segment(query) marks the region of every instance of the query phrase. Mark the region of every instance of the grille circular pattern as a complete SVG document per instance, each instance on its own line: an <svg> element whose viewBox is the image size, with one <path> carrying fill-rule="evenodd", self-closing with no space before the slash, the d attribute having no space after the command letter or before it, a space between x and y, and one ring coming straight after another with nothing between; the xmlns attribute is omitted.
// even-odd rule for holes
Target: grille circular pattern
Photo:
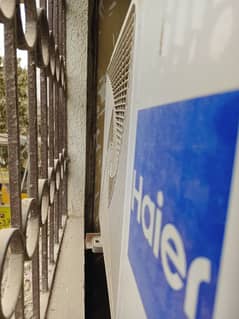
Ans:
<svg viewBox="0 0 239 319"><path fill-rule="evenodd" d="M48 222L48 215L49 207L54 201L56 195L60 188L66 175L67 155L65 148L60 157L55 159L54 166L48 168L49 174L48 179L38 179L39 198L28 198L22 200L21 215L20 229L15 228L1 229L0 236L0 318L10 318L14 312L23 282L24 260L31 260L33 257L39 242L40 227ZM0 0L0 23L3 23L8 33L5 33L5 45L12 48L12 52L16 51L16 48L36 53L31 61L32 65L46 71L47 79L51 78L54 85L57 89L61 88L62 95L66 96L67 81L66 74L65 57L59 54L64 54L64 50L59 47L61 39L56 38L59 30L50 30L47 15L47 10L43 8L37 8L35 0L24 0L20 1L8 0ZM14 56L10 57L6 55L6 64L11 66ZM6 83L6 90L9 96L12 94L12 88ZM61 164L64 169L61 170L59 159L61 157ZM14 32L14 37L10 34L10 30ZM6 28L7 24L10 28Z"/></svg>

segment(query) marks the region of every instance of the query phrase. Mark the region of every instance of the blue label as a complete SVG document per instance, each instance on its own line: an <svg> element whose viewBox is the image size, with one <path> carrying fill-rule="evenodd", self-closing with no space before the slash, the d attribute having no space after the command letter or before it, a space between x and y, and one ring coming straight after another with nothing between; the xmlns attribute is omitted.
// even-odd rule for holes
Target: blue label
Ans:
<svg viewBox="0 0 239 319"><path fill-rule="evenodd" d="M137 131L132 194L128 255L135 278L148 319L208 319L212 318L214 306L229 198L238 130L239 108L239 92L231 92L140 110L138 114Z"/></svg>

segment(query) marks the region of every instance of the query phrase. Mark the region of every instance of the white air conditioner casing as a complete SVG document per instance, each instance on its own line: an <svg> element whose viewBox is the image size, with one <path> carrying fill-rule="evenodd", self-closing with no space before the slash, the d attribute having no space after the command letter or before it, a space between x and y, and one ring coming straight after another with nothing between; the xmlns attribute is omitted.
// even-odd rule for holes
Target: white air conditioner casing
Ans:
<svg viewBox="0 0 239 319"><path fill-rule="evenodd" d="M137 318L190 319L236 319L239 312L239 304L237 300L239 281L239 253L238 247L239 200L235 194L239 181L236 129L239 116L237 111L239 80L238 71L239 41L239 2L235 0L201 0L140 0L132 1L109 65L106 82L106 100L101 193L100 202L100 222L112 318L127 319ZM138 202L133 189L139 190L142 181L143 192L141 204L140 216L136 214ZM123 107L122 123L116 123L121 117L116 118L117 107ZM181 218L179 212L182 207L193 214ZM135 166L143 168L134 179ZM119 86L122 79L126 80L125 91ZM157 185L166 188L157 189L157 195L152 192ZM209 206L214 210L210 215L207 211ZM200 222L197 211L204 216ZM193 222L189 230L190 217ZM123 100L117 100L123 93ZM207 246L202 238L207 238ZM174 138L179 141L178 148ZM199 265L203 266L198 274ZM148 141L146 136L153 136ZM215 231L214 237L209 233ZM201 247L196 244L201 241Z"/></svg>

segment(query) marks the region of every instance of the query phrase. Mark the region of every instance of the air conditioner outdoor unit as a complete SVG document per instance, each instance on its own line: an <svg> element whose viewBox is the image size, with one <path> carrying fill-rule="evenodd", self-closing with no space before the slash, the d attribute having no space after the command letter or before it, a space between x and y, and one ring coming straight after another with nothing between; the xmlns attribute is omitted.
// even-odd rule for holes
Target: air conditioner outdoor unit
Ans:
<svg viewBox="0 0 239 319"><path fill-rule="evenodd" d="M100 207L100 221L112 318L123 319L142 318L155 319L237 319L239 311L238 293L239 281L239 195L238 123L239 115L239 79L237 70L239 51L238 37L239 27L239 4L237 0L201 0L141 0L132 2L124 23L107 70L104 145Z"/></svg>

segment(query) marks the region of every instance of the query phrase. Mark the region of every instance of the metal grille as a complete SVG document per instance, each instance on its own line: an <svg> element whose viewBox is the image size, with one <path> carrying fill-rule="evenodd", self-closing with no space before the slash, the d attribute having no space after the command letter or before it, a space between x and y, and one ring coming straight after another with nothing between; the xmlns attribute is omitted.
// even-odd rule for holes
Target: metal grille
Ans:
<svg viewBox="0 0 239 319"><path fill-rule="evenodd" d="M67 112L66 89L66 68L65 64L66 48L65 44L66 36L65 4L64 0L40 0L40 7L36 6L35 0L0 0L0 23L4 25L4 42L5 56L4 60L6 95L8 143L8 157L11 217L11 228L0 230L0 318L25 318L26 312L26 283L23 279L24 275L24 263L28 262L32 277L30 303L32 307L30 318L38 318L43 317L44 313L40 314L40 307L49 296L48 292L51 287L56 259L59 249L60 236L63 231L67 207ZM28 102L29 124L29 145L28 149L29 163L28 175L29 179L29 185L28 198L21 199L20 144L19 124L17 60L17 49L26 50L28 57ZM40 121L38 121L38 95L40 104ZM38 68L40 73L40 84L37 80ZM41 306L43 313L47 308L47 300L44 310ZM48 276L50 268L52 276Z"/></svg>
<svg viewBox="0 0 239 319"><path fill-rule="evenodd" d="M108 145L111 154L110 158L109 175L109 203L111 202L117 175L119 161L125 125L125 119L128 103L128 95L131 65L135 30L135 8L133 6L124 26L123 30L120 36L113 54L107 71L109 78L113 94L114 104L111 121L109 141Z"/></svg>

